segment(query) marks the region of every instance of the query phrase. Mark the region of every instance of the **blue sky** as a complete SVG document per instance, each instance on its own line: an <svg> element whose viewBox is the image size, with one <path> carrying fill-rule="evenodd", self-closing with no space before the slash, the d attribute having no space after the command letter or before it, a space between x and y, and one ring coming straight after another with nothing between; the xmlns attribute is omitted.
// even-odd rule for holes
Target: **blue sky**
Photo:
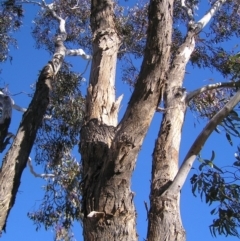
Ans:
<svg viewBox="0 0 240 241"><path fill-rule="evenodd" d="M46 64L50 57L44 50L36 50L34 47L34 42L30 34L35 8L28 5L25 12L26 16L23 27L15 36L18 40L19 48L15 49L11 48L10 53L13 57L12 63L7 62L1 66L3 70L0 76L0 86L8 83L10 92L14 94L21 92L32 93L30 86L36 81L39 71ZM31 211L40 204L43 193L41 187L45 181L36 178L31 175L27 167L23 174L20 187L15 204L10 214L7 225L7 233L2 236L2 241L11 241L20 240L29 241L34 240L38 241L43 240L47 241L53 240L54 235L52 229L46 232L43 227L37 233L31 220L28 219L27 212ZM135 171L133 176L132 189L136 193L135 202L138 213L138 228L139 240L146 238L147 223L146 218L146 211L144 205L144 201L148 201L150 183L151 165L151 157L153 150L153 146L159 129L161 118L161 113L156 113L140 153ZM216 240L211 235L208 227L211 223L213 218L209 213L214 206L209 207L197 197L192 196L190 183L188 179L182 191L181 206L182 220L187 233L187 241ZM234 153L239 140L234 141L235 147L231 147L224 136L214 133L207 142L202 153L203 156L210 157L212 149L216 151L216 165L221 166L228 162L232 163L234 160ZM191 144L203 127L204 122L201 124L194 118L191 112L188 112L184 127L181 147L180 160L183 160L184 156ZM213 78L217 81L224 81L222 77L211 71L193 69L189 66L185 81L185 85L189 91L209 83L208 79ZM124 93L124 98L121 109L120 115L124 112L131 93L130 87L120 81L120 70L117 71L117 95ZM27 107L30 101L28 96L23 93L13 97L16 103L23 107ZM22 114L14 111L10 131L16 133ZM67 60L72 60L76 71L83 72L86 62L84 62L78 57L72 57ZM82 239L80 224L77 222L74 229L76 240L81 241ZM87 86L87 81L82 87L84 93ZM227 238L218 236L217 240L221 241ZM230 236L228 240L233 241L238 239ZM79 153L75 153L76 157L80 159ZM40 166L36 170L41 171Z"/></svg>

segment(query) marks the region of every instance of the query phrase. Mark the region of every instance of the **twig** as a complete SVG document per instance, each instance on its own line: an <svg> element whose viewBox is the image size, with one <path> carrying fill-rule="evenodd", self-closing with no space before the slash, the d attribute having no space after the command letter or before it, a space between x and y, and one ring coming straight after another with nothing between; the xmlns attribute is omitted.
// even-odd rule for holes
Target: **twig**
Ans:
<svg viewBox="0 0 240 241"><path fill-rule="evenodd" d="M73 56L79 56L86 60L91 60L92 58L92 56L91 55L87 55L84 51L85 50L79 49L67 49L66 51L66 55Z"/></svg>
<svg viewBox="0 0 240 241"><path fill-rule="evenodd" d="M31 161L31 159L29 156L28 160L28 164L30 171L35 177L46 178L53 178L56 176L53 174L39 174L34 171Z"/></svg>

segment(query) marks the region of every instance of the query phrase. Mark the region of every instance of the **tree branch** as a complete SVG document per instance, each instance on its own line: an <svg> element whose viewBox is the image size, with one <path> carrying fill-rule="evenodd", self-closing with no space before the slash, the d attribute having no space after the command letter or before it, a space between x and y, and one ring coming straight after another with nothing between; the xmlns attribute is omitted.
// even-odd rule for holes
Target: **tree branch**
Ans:
<svg viewBox="0 0 240 241"><path fill-rule="evenodd" d="M54 10L54 4L46 4L44 0L42 0L42 4L32 1L25 1L29 3L31 2L39 5L52 13L53 17L59 21L59 33L55 39L55 50L52 58L42 70L38 78L34 95L28 108L23 117L11 147L6 154L2 163L0 170L0 231L6 229L6 224L9 213L14 204L20 183L22 173L27 164L37 132L46 112L49 103L51 88L51 86L54 82L55 77L61 67L66 54L66 50L64 43L67 37L65 26L66 21L59 16L57 14ZM3 124L5 129L4 138L7 134L8 127L10 123L12 107L13 104L9 96L6 100L6 96L2 99L9 102L9 106L10 113L7 113L9 117L5 121ZM0 101L2 95L0 93ZM1 133L3 130L1 126ZM0 143L1 141L1 134L0 136Z"/></svg>
<svg viewBox="0 0 240 241"><path fill-rule="evenodd" d="M35 177L46 178L52 178L56 176L53 174L39 174L35 172L31 162L31 158L29 156L28 160L28 164L30 171Z"/></svg>
<svg viewBox="0 0 240 241"><path fill-rule="evenodd" d="M42 5L40 2L28 0L23 0L19 2L20 3L27 3L34 4L39 6L43 6ZM16 2L18 3L18 1Z"/></svg>
<svg viewBox="0 0 240 241"><path fill-rule="evenodd" d="M6 224L7 218L11 209L14 204L20 183L22 173L27 163L36 135L38 129L41 124L49 102L49 97L51 89L51 85L64 60L66 49L64 45L64 40L66 39L65 22L66 21L58 17L60 33L56 38L55 43L55 52L51 60L42 70L39 76L34 95L30 104L27 110L24 114L11 147L5 156L0 169L0 197L5 197L0 199L0 231L6 229ZM11 103L11 110L12 108L12 101ZM53 13L55 12L50 9Z"/></svg>
<svg viewBox="0 0 240 241"><path fill-rule="evenodd" d="M212 6L209 10L197 23L198 31L201 31L209 22L214 15L221 7L226 1L227 0L217 0Z"/></svg>
<svg viewBox="0 0 240 241"><path fill-rule="evenodd" d="M181 4L182 8L186 11L186 15L187 14L190 21L194 21L193 12L191 8L188 3L187 4L185 0L181 0Z"/></svg>
<svg viewBox="0 0 240 241"><path fill-rule="evenodd" d="M221 82L217 83L204 86L189 93L186 98L187 103L195 97L200 94L206 91L214 89L226 87L231 88L238 87L240 86L240 82L239 81L237 82Z"/></svg>
<svg viewBox="0 0 240 241"><path fill-rule="evenodd" d="M67 49L66 51L66 55L73 56L79 56L86 60L91 60L92 58L92 56L91 55L87 55L82 49Z"/></svg>
<svg viewBox="0 0 240 241"><path fill-rule="evenodd" d="M25 108L23 108L15 104L13 104L12 107L16 110L24 113L24 111L25 113L27 109Z"/></svg>
<svg viewBox="0 0 240 241"><path fill-rule="evenodd" d="M185 182L189 172L195 160L201 149L204 145L210 135L221 122L224 118L226 118L235 106L239 103L240 99L240 89L228 102L217 114L212 117L214 118L211 119L203 130L196 139L195 141L189 150L176 176L173 181L173 182L167 191L173 193L179 192Z"/></svg>

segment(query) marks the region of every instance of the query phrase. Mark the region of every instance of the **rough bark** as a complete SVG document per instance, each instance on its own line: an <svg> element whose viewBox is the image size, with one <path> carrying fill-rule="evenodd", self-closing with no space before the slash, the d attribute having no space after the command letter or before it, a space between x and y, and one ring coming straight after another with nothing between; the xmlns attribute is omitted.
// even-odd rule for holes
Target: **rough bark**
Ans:
<svg viewBox="0 0 240 241"><path fill-rule="evenodd" d="M15 138L9 150L4 158L0 172L0 229L5 231L7 218L12 207L13 206L20 183L22 173L27 163L36 135L38 129L41 124L49 102L49 94L51 90L51 84L62 63L64 56L65 48L62 42L58 41L56 44L56 52L50 62L45 66L41 72L36 86L36 90L32 100L27 110L24 114Z"/></svg>
<svg viewBox="0 0 240 241"><path fill-rule="evenodd" d="M184 44L179 47L178 53L174 58L169 72L164 95L165 113L164 113L160 129L153 154L152 175L150 202L148 234L147 239L149 241L166 241L181 241L185 240L185 232L182 226L179 207L179 192L173 193L165 192L168 188L178 171L179 150L180 146L182 128L186 109L186 94L182 86L185 73L185 69L195 45L194 32L189 32Z"/></svg>
<svg viewBox="0 0 240 241"><path fill-rule="evenodd" d="M9 145L9 140L11 137L12 136L7 137L8 133L8 129L11 121L12 107L12 101L10 97L0 93L0 153L4 151L7 145L8 143Z"/></svg>
<svg viewBox="0 0 240 241"><path fill-rule="evenodd" d="M93 61L87 99L86 116L86 122L81 131L81 139L80 148L83 166L83 207L84 217L83 221L84 229L84 237L86 241L101 240L123 240L130 241L137 240L136 227L136 214L133 202L133 194L130 188L130 182L136 159L152 118L160 99L159 94L164 84L169 61L172 31L172 17L173 1L151 1L149 11L149 22L148 35L144 58L139 77L125 115L117 127L117 112L114 89L115 75L111 72L116 70L116 50L120 46L114 24L112 1L92 1L92 7L91 22L94 37L93 44Z"/></svg>

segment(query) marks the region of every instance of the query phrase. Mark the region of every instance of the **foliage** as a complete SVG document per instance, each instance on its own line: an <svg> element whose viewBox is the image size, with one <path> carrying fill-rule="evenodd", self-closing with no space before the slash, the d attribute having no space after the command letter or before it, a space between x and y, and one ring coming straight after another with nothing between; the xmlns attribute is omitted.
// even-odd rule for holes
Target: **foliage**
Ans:
<svg viewBox="0 0 240 241"><path fill-rule="evenodd" d="M56 13L64 19L66 18L66 23L67 39L65 42L68 47L77 46L84 49L86 51L91 50L91 42L90 19L89 21L90 13L90 1L86 0L80 1L82 5L76 6L76 0L55 0L54 3L54 9ZM36 17L34 21L35 24L32 31L33 36L36 41L36 48L44 48L51 53L55 52L54 51L54 39L56 32L58 29L58 24L57 20L53 17L51 13L44 8L41 8Z"/></svg>
<svg viewBox="0 0 240 241"><path fill-rule="evenodd" d="M215 206L210 213L217 216L209 227L212 235L214 236L223 234L227 236L230 235L240 237L237 230L240 226L240 181L240 171L239 166L240 160L239 156L240 148L238 148L238 153L235 154L237 161L234 162L232 166L228 166L221 168L221 169L214 164L213 161L215 157L215 153L213 152L212 156L209 160L207 159L202 159L199 155L198 159L201 163L198 168L200 172L199 174L194 174L190 179L192 186L192 191L195 196L197 191L200 195L201 199L205 198L205 202L210 205L215 204Z"/></svg>
<svg viewBox="0 0 240 241"><path fill-rule="evenodd" d="M43 164L45 173L54 176L46 179L47 183L44 187L45 194L38 210L28 214L37 226L37 230L43 224L47 228L54 227L56 234L56 240L62 240L62 235L67 235L68 238L72 237L71 230L72 224L74 220L80 220L80 199L81 199L79 186L81 181L81 164L71 155L72 149L79 143L79 134L84 114L83 110L84 100L79 89L81 81L81 76L69 71L67 64L58 74L54 83L50 102L45 120L38 132L35 144L36 153L35 160L38 164Z"/></svg>
<svg viewBox="0 0 240 241"><path fill-rule="evenodd" d="M80 201L80 192L75 193L77 189L76 188L81 181L80 174L80 164L78 170L66 184L62 178L65 177L67 172L71 173L73 166L77 165L70 154L72 149L77 144L79 130L81 126L81 122L74 122L77 120L82 120L83 116L82 108L84 101L78 91L78 100L73 92L79 88L75 85L69 88L69 83L79 83L76 74L62 71L57 78L65 80L56 82L47 115L53 116L50 120L46 120L39 132L36 142L36 159L37 163L44 163L46 173L54 173L57 178L49 179L45 189L46 193L39 211L28 215L39 225L44 224L46 228L53 226L62 227L68 231L72 224L73 219L79 220L80 216L80 206L79 202L76 209L75 199L71 200L73 191ZM141 59L144 53L148 22L147 14L148 4L143 1L130 8L121 6L119 2L115 2L116 27L121 37L122 43L118 56L122 64L122 80L133 87L138 75L138 68L135 63L137 59ZM197 40L197 46L191 57L191 63L200 68L207 67L216 69L225 75L230 74L232 69L229 60L233 56L233 53L222 48L218 44L226 40L229 31L218 26L219 20L224 18L225 22L229 20L227 16L231 16L231 21L230 25L233 25L234 15L237 21L239 16L236 12L222 11L215 19L207 33L201 33ZM67 47L77 46L89 51L91 51L91 39L92 37L90 27L90 2L85 0L80 2L80 7L75 7L75 1L71 0L68 1L58 0L54 2L54 10L64 18L68 17L66 23L67 31L68 35L66 43ZM219 111L232 95L235 90L226 89L216 89L202 93L191 101L190 108L197 113L201 117L209 119L218 111ZM54 51L54 37L58 28L58 24L51 14L44 9L41 9L34 21L35 25L32 32L38 48L44 48L51 53ZM189 17L184 9L180 6L180 2L176 1L174 12L174 26L172 50L172 60L179 46L183 43L186 30L188 26ZM233 114L223 121L223 126L227 132L227 138L231 141L229 132L239 135L233 123L238 120L238 115L234 111ZM215 172L209 172L205 175L198 177L195 176L192 180L195 189L203 187L199 183L203 182L205 176L213 180L215 176ZM200 1L187 1L192 8L195 16L197 13L196 6L200 5ZM231 34L238 36L238 28L231 28ZM53 204L56 198L61 201L59 205ZM208 202L212 202L211 195L208 195ZM205 166L211 164L208 162L202 162ZM60 214L59 210L64 210L64 215ZM206 187L205 192L210 192ZM180 23L184 27L179 28ZM77 107L80 102L80 108Z"/></svg>
<svg viewBox="0 0 240 241"><path fill-rule="evenodd" d="M21 20L23 16L23 9L21 5L17 4L16 4L15 0L5 0L7 1L2 1L0 4L0 62L4 62L7 58L9 53L9 47L10 45L17 46L17 43L13 36L13 32L17 31L20 27L22 24ZM11 56L10 59L12 58Z"/></svg>
<svg viewBox="0 0 240 241"><path fill-rule="evenodd" d="M239 69L238 64L239 54L234 51L233 49L231 57L228 58L227 64L229 71L228 77L231 77L231 81L228 83L233 85L230 87L226 87L216 88L202 92L196 96L190 101L189 106L190 110L199 118L209 120L222 108L236 92L239 88ZM230 115L223 120L216 129L219 134L223 129L226 134L226 138L232 146L232 141L231 136L238 137L240 136L239 129L240 128L239 105L236 109L231 111Z"/></svg>
<svg viewBox="0 0 240 241"><path fill-rule="evenodd" d="M79 134L84 116L84 99L79 89L81 81L81 76L69 70L69 66L66 63L59 73L54 83L49 107L46 114L46 118L38 132L35 143L36 155L35 160L37 164L43 165L46 174L51 174L55 176L47 179L47 183L44 188L45 193L42 202L38 210L28 214L38 228L43 224L46 228L55 227L56 233L56 240L71 238L71 231L72 221L81 219L81 187L81 164L70 154L79 141ZM196 38L196 48L191 57L191 65L201 68L215 69L225 76L237 76L236 54L219 46L233 35L239 37L239 7L235 1L229 1L224 6L223 10L216 15L208 30L199 34ZM192 177L191 182L193 186L192 190L195 195L197 189L201 196L205 195L206 202L210 204L220 202L219 207L213 210L211 214L218 214L219 216L210 227L212 234L238 235L236 229L239 225L238 204L240 189L238 185L226 182L223 175L230 172L223 171L213 164L214 155L210 160L201 160L202 163L199 168L201 173ZM122 64L122 80L133 87L138 75L138 67L135 60L143 57L145 48L148 22L147 13L148 5L145 1L137 3L134 7L126 7L116 0L115 5L115 21L117 30L121 38L122 44L118 56ZM90 1L86 0L78 1L80 6L76 6L76 0L55 0L53 4L54 10L57 14L66 20L66 29L67 33L66 48L80 47L89 52L92 50L92 35L90 27ZM224 88L203 92L190 102L190 108L202 118L210 119L215 113L219 111L237 89ZM46 49L50 54L54 52L54 40L58 27L57 22L47 9L41 8L34 21L35 25L31 32L36 41L36 47ZM0 61L5 61L7 54L8 43L14 43L12 38L8 36L9 30L17 30L21 24L20 19L23 15L22 7L15 4L14 0L7 0L1 7L0 33L4 36L1 40ZM173 61L178 49L184 40L189 21L189 16L181 6L179 1L175 1L174 16L174 29L171 47ZM231 144L231 135L239 136L238 112L233 111L231 115L223 121L222 125ZM193 18L197 15L197 8L201 1L186 1L193 11ZM209 0L209 5L213 4Z"/></svg>

